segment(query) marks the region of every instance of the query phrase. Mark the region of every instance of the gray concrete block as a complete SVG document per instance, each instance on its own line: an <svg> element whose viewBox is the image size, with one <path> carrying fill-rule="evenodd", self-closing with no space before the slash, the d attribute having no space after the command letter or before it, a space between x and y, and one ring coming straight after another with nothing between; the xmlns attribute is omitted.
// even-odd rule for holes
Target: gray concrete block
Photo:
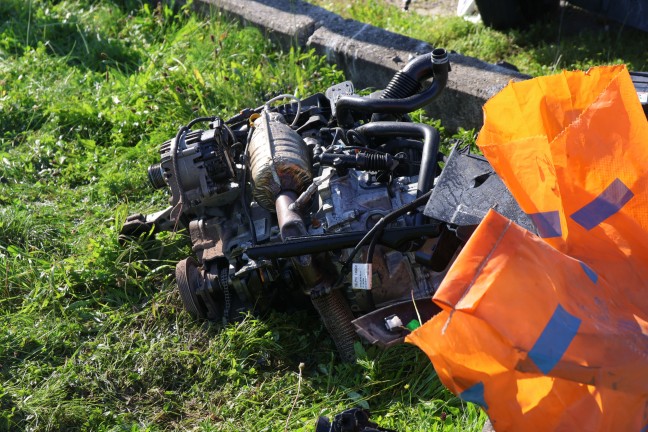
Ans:
<svg viewBox="0 0 648 432"><path fill-rule="evenodd" d="M239 20L245 25L252 25L260 29L275 42L279 44L284 50L293 45L305 47L308 37L314 32L317 25L317 18L311 9L315 7L302 1L272 0L257 1L249 0L198 0L193 3L201 11L208 11L212 8L217 8L227 15Z"/></svg>
<svg viewBox="0 0 648 432"><path fill-rule="evenodd" d="M308 40L307 46L315 49L318 54L325 55L329 61L338 65L357 88L373 87L379 89L384 88L395 73L403 67L411 57L432 51L433 47L427 43L352 20L346 20L334 14L325 24L318 27Z"/></svg>
<svg viewBox="0 0 648 432"><path fill-rule="evenodd" d="M454 130L460 127L467 129L473 128L478 129L483 125L483 118L482 107L485 102L511 81L528 80L528 76L473 58L454 53L451 53L449 57L452 70L449 75L447 88L433 104L429 105L426 109L429 115L441 119L445 127Z"/></svg>
<svg viewBox="0 0 648 432"><path fill-rule="evenodd" d="M354 84L358 89L372 87L376 89L383 89L395 73L402 68L411 57L431 51L433 47L425 42L394 33L366 24L343 18L322 8L297 0L197 0L196 4L203 9L214 6L243 22L259 27L285 49L292 45L314 48L318 54L327 56L328 61L336 64ZM482 105L510 81L527 79L527 76L469 57L451 53L450 59L452 70L449 75L448 86L441 96L426 108L429 115L442 121L445 127L451 130L459 128L479 128L482 124Z"/></svg>

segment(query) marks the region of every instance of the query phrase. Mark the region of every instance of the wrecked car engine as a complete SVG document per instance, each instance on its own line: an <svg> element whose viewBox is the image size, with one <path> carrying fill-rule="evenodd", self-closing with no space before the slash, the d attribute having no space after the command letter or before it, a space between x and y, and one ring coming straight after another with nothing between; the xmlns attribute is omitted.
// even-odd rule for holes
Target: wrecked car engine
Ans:
<svg viewBox="0 0 648 432"><path fill-rule="evenodd" d="M123 237L187 227L195 255L177 263L176 282L185 309L197 318L226 322L234 319L242 312L310 302L316 308L344 361L353 359L356 333L373 343L388 346L401 340L411 328L437 311L429 300L460 243L456 233L449 233L446 222L423 215L439 173L439 133L429 125L412 122L407 114L430 103L445 87L450 67L446 50L436 49L431 53L416 57L395 75L385 90L369 96L357 96L351 82L345 82L302 100L290 95L281 95L256 108L248 108L226 121L214 116L194 119L160 147L160 162L148 168L148 176L153 187L170 189L170 206L156 214L129 216L122 230ZM208 125L206 129L192 129L199 123ZM277 102L288 99L288 104L273 106Z"/></svg>

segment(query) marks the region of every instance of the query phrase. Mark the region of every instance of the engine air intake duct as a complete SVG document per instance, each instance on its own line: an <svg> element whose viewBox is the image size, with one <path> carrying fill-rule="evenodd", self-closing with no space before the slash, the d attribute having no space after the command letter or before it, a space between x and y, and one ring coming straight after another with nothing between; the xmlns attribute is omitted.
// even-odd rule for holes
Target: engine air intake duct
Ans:
<svg viewBox="0 0 648 432"><path fill-rule="evenodd" d="M378 99L354 95L344 96L338 99L335 106L337 115L338 124L343 127L350 127L354 122L352 112L392 114L405 114L426 106L435 99L447 85L448 74L450 66L446 49L438 48L429 53L418 57L409 62L401 71L397 72ZM429 87L419 92L424 80L433 76L433 82Z"/></svg>

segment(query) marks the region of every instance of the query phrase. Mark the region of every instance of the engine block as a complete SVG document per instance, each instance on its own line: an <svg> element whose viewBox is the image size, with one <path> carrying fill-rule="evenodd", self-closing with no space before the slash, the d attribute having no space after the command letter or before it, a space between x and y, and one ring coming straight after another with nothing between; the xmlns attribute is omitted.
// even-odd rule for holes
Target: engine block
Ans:
<svg viewBox="0 0 648 432"><path fill-rule="evenodd" d="M442 222L425 217L422 212L438 174L439 134L433 127L412 122L406 114L431 102L445 86L450 65L444 49L415 58L398 73L379 98L358 96L348 82L301 100L291 95L281 95L256 108L247 108L228 120L212 117L194 119L160 147L160 162L149 167L148 174L152 186L170 190L169 207L152 215L136 215L129 217L122 231L124 238L181 227L187 228L195 256L179 262L176 269L176 282L185 309L195 317L227 323L238 318L240 312L300 306L314 307L327 327L343 359L353 360L356 335L385 346L401 341L408 329L391 325L395 311L404 323L419 321L435 312L429 300L443 275L429 266L445 228ZM197 123L207 123L207 129L191 130ZM293 99L288 103L273 107L280 99ZM424 82L431 77L433 83L426 87Z"/></svg>

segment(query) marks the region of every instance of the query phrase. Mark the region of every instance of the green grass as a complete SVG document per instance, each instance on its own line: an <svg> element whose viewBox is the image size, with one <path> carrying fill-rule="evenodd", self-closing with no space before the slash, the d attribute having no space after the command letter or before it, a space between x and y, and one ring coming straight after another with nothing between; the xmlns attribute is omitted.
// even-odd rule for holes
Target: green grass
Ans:
<svg viewBox="0 0 648 432"><path fill-rule="evenodd" d="M69 431L156 431L161 430L242 431L283 430L297 395L299 362L305 363L299 397L288 430L311 430L315 417L358 405L370 408L381 425L402 430L479 430L485 414L449 394L440 384L427 357L410 345L384 351L358 346L358 364L342 364L335 360L334 348L317 316L305 312L246 319L223 328L194 320L183 311L173 283L174 263L192 253L183 233L158 235L157 239L121 247L116 237L127 214L163 208L168 197L147 187L146 168L158 158L157 148L183 124L201 114L233 115L241 108L255 106L277 93L311 94L343 79L341 73L310 52L280 52L257 29L241 28L216 15L209 21L191 14L188 8L149 6L156 3L122 0L3 0L0 4L0 430Z"/></svg>
<svg viewBox="0 0 648 432"><path fill-rule="evenodd" d="M631 70L648 70L648 59L645 54L645 48L648 43L648 33L612 22L608 26L586 27L577 31L563 23L560 16L537 23L525 30L496 31L481 24L474 24L459 17L430 17L411 12L406 13L382 0L358 0L351 2L344 0L307 0L311 3L318 5L347 17L428 42L433 45L491 62L506 61L518 67L521 72L536 76L553 73L562 69L583 69L602 64L626 63ZM417 0L411 6L416 7Z"/></svg>

